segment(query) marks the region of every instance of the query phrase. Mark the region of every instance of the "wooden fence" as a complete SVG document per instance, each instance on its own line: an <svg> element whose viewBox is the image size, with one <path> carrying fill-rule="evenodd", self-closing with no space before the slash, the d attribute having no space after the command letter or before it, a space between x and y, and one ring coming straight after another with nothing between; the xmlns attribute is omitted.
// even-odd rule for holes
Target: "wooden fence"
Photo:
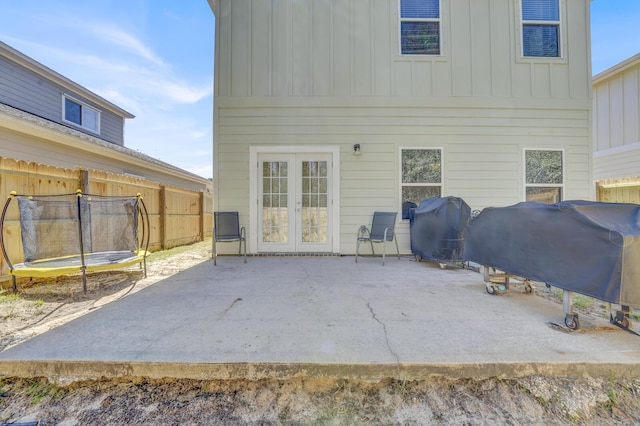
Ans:
<svg viewBox="0 0 640 426"><path fill-rule="evenodd" d="M149 214L150 226L150 250L154 251L188 244L199 241L212 235L213 217L212 194L201 191L193 191L133 177L101 171L78 169L67 169L0 157L0 194L2 207L12 191L25 195L46 195L75 193L77 189L90 194L127 196L141 194ZM3 236L9 257L13 263L20 263L23 259L22 243L20 237L20 229L19 216L16 202L11 202L5 220ZM8 269L4 257L0 255L0 283L9 280Z"/></svg>
<svg viewBox="0 0 640 426"><path fill-rule="evenodd" d="M640 177L632 177L627 178L604 180L598 181L596 184L596 200L602 202L608 202L629 203L640 204Z"/></svg>

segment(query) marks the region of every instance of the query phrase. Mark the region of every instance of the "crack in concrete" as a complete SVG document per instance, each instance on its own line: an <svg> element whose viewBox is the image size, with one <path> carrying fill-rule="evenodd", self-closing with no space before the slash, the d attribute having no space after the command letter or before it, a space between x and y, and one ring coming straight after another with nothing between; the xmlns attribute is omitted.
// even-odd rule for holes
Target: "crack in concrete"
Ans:
<svg viewBox="0 0 640 426"><path fill-rule="evenodd" d="M396 359L396 364L400 364L399 356L391 347L389 342L388 333L385 325L377 316L375 312L368 301L364 300L372 316L372 318L382 326L386 344L387 347L392 356Z"/></svg>
<svg viewBox="0 0 640 426"><path fill-rule="evenodd" d="M236 298L218 317L217 319L218 321L222 319L233 307L236 303L243 300L242 298Z"/></svg>

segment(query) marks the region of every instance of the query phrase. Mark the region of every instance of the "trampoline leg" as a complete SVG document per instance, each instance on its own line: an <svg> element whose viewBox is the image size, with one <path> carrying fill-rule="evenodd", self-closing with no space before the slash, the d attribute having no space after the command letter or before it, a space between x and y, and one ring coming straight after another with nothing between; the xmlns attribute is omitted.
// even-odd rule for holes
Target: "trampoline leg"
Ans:
<svg viewBox="0 0 640 426"><path fill-rule="evenodd" d="M17 281L15 275L12 275L12 279L13 291L15 293L17 293Z"/></svg>

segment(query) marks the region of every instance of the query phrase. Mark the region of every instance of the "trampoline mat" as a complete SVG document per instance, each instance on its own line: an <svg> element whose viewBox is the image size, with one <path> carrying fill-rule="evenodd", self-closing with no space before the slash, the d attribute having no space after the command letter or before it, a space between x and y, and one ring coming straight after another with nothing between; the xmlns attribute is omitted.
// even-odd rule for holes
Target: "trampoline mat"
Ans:
<svg viewBox="0 0 640 426"><path fill-rule="evenodd" d="M84 255L85 266L92 266L114 264L121 263L136 258L137 254L135 252L128 250L123 251L113 251L93 253L89 253ZM49 268L53 269L58 268L64 268L72 266L82 267L82 257L79 255L65 257L39 260L23 263L24 267L43 268Z"/></svg>

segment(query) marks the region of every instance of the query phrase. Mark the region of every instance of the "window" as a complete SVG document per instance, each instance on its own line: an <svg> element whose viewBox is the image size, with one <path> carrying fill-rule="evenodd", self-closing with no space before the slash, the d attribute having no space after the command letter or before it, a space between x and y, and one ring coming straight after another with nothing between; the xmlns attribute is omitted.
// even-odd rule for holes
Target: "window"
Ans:
<svg viewBox="0 0 640 426"><path fill-rule="evenodd" d="M440 25L440 0L400 0L400 24L401 54L410 55L440 55L441 48Z"/></svg>
<svg viewBox="0 0 640 426"><path fill-rule="evenodd" d="M526 201L535 201L550 204L556 203L562 201L564 180L563 173L563 151L559 150L525 150L525 197Z"/></svg>
<svg viewBox="0 0 640 426"><path fill-rule="evenodd" d="M63 121L72 123L82 127L95 133L99 133L100 129L100 112L97 110L87 105L65 95L63 95Z"/></svg>
<svg viewBox="0 0 640 426"><path fill-rule="evenodd" d="M401 190L402 202L410 201L419 205L423 199L431 197L440 197L442 192L442 149L423 149L411 148L411 149L401 149Z"/></svg>
<svg viewBox="0 0 640 426"><path fill-rule="evenodd" d="M522 34L523 56L530 57L560 57L560 15L559 0L522 0Z"/></svg>

